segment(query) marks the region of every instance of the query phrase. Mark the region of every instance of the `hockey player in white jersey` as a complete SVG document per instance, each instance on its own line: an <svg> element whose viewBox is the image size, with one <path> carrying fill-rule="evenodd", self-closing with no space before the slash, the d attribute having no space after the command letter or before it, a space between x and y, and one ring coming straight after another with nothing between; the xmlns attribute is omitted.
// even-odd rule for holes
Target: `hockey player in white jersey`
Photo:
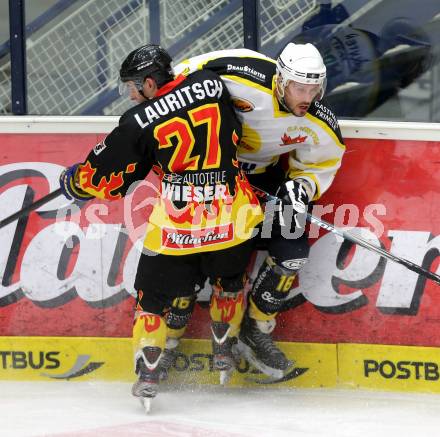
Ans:
<svg viewBox="0 0 440 437"><path fill-rule="evenodd" d="M176 73L188 74L199 69L211 69L221 76L228 88L243 128L243 134L238 151L238 158L252 185L279 197L280 215L275 217L270 238L266 243L268 256L259 270L250 293L246 312L239 336L239 349L252 364L271 377L280 378L288 371L292 364L274 343L271 335L276 323L276 315L282 310L287 295L298 272L307 261L309 253L308 236L298 228L297 214L305 210L311 202L318 200L330 186L340 165L345 148L336 117L330 109L321 102L325 92L326 82L326 68L319 52L312 44L298 44L288 43L276 61L257 52L245 49L216 51L189 59L175 67ZM190 305L184 317L173 318L171 310L170 320L180 321L174 330L172 325L168 327L169 338L173 338L173 346L177 345L193 305ZM170 348L166 352L169 359L175 350ZM231 350L229 361L233 366L233 355ZM287 158L287 163L283 164L282 156ZM164 367L169 366L173 361L169 360Z"/></svg>

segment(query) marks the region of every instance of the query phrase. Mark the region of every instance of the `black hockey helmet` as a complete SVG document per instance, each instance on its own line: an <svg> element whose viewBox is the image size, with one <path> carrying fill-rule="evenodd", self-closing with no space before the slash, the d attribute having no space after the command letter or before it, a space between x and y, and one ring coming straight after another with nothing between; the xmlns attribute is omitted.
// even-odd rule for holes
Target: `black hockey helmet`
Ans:
<svg viewBox="0 0 440 437"><path fill-rule="evenodd" d="M152 44L148 44L131 51L122 64L119 73L121 83L133 81L138 91L142 93L143 84L146 77L150 77L154 79L159 88L168 82L174 80L174 74L172 66L172 59L168 52L158 45Z"/></svg>

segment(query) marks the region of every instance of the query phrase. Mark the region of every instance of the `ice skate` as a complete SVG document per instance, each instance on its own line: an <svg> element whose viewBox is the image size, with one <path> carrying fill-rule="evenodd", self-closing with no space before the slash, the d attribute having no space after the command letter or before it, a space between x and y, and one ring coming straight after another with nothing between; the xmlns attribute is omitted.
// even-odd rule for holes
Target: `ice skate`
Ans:
<svg viewBox="0 0 440 437"><path fill-rule="evenodd" d="M159 367L158 365L161 349L157 347L144 347L142 351L143 353L136 359L136 375L138 376L138 380L132 385L132 395L139 398L146 412L149 413L151 409L151 401L158 394L159 376Z"/></svg>
<svg viewBox="0 0 440 437"><path fill-rule="evenodd" d="M229 337L230 326L228 323L218 322L213 322L211 326L212 334L213 360L213 366L214 370L220 371L220 385L226 385L232 375L232 374L236 367L237 361L237 354L235 349L237 341L237 337Z"/></svg>
<svg viewBox="0 0 440 437"><path fill-rule="evenodd" d="M265 321L258 321L246 315L243 322L238 341L237 348L241 355L251 364L256 368L268 376L274 379L282 378L286 372L293 364L274 343L270 334L273 330L275 326L275 320Z"/></svg>

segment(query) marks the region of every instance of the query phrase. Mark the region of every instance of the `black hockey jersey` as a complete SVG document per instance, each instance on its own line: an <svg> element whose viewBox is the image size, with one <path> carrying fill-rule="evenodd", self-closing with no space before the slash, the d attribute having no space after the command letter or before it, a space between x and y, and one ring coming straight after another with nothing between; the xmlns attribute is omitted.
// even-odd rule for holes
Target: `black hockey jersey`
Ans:
<svg viewBox="0 0 440 437"><path fill-rule="evenodd" d="M133 182L145 178L152 168L159 180L156 192L158 198L149 217L144 245L148 249L162 254L179 255L224 249L238 244L249 238L253 227L262 220L262 212L257 199L244 175L240 171L235 152L241 135L241 126L230 103L230 95L221 78L211 71L199 71L187 77L180 76L160 89L155 98L146 101L127 111L120 119L119 125L100 143L91 151L86 160L80 167L79 176L80 188L96 197L112 200L122 198Z"/></svg>

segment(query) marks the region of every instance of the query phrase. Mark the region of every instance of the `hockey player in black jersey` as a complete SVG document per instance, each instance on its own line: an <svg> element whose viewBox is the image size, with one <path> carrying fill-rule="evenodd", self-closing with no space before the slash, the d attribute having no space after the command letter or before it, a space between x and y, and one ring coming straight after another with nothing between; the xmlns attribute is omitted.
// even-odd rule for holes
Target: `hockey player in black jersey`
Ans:
<svg viewBox="0 0 440 437"><path fill-rule="evenodd" d="M123 197L132 183L144 179L151 169L156 175L158 197L148 220L143 251L140 258L135 283L137 294L133 338L135 369L138 379L132 390L133 395L142 398L148 408L148 399L156 396L161 372L166 371L159 363L164 362L164 351L186 324L194 301L194 291L208 276L214 290L211 301L212 336L215 369L222 371L233 365L232 347L236 339L244 312L245 269L252 250L253 229L264 218L259 203L236 159L236 151L241 132L241 126L231 105L229 92L218 75L210 71L199 71L187 76L174 76L169 54L161 47L149 44L136 49L127 56L120 69L121 91L128 90L131 99L139 104L123 114L117 127L91 151L84 162L67 168L60 177L61 188L68 198L86 200L95 197L111 200ZM173 307L172 317L167 317Z"/></svg>

